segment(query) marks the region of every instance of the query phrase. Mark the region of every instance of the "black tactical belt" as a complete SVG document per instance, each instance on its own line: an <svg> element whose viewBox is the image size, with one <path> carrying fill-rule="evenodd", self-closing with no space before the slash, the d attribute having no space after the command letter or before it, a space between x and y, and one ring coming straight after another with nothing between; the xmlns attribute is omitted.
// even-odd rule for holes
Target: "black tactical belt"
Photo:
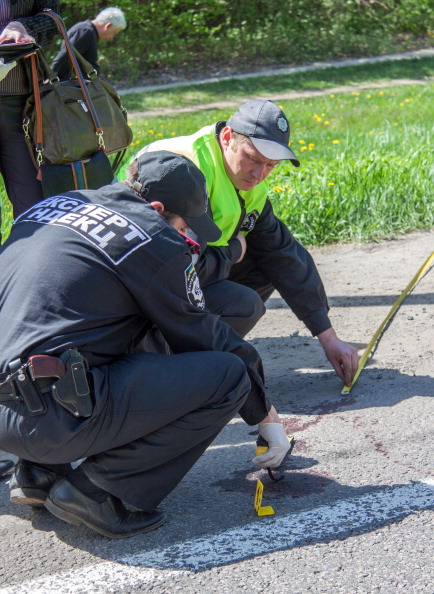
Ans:
<svg viewBox="0 0 434 594"><path fill-rule="evenodd" d="M55 401L76 417L87 417L92 414L93 404L87 373L87 363L84 357L75 349L70 349L57 357L46 355L33 355L24 363L19 359L9 363L10 373L0 383L0 403L12 400L23 400L31 416L45 413L47 409L46 402L40 393L50 391Z"/></svg>
<svg viewBox="0 0 434 594"><path fill-rule="evenodd" d="M66 364L58 357L46 355L34 355L28 359L27 363L22 363L20 359L9 363L10 374L0 380L0 402L12 400L23 400L19 386L21 385L25 386L28 381L35 381L43 378L46 380L53 378L58 379L64 376L66 372ZM50 383L45 380L41 382L37 381L38 388L43 388Z"/></svg>

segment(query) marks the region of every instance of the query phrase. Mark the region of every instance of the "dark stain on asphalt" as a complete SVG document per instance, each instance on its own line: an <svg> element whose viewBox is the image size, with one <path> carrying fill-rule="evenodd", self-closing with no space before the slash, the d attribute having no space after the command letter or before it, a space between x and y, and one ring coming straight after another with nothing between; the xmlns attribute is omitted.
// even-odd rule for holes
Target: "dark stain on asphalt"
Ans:
<svg viewBox="0 0 434 594"><path fill-rule="evenodd" d="M317 424L323 417L323 415L317 415L312 419L304 421L297 417L291 417L283 420L282 423L284 426L287 434L289 434L306 430L309 427Z"/></svg>
<svg viewBox="0 0 434 594"><path fill-rule="evenodd" d="M366 439L372 442L377 452L387 457L388 457L389 453L384 446L383 442L379 441L377 441L375 436L373 433L369 433L365 435L365 439Z"/></svg>
<svg viewBox="0 0 434 594"><path fill-rule="evenodd" d="M338 400L305 406L291 405L291 412L298 415L309 415L316 414L317 416L321 416L334 413L340 410L345 407L353 405L356 401L356 397L342 397L338 399Z"/></svg>
<svg viewBox="0 0 434 594"><path fill-rule="evenodd" d="M250 493L254 496L256 485L256 481L261 480L267 493L278 497L282 496L294 498L300 498L309 496L315 494L322 494L329 485L336 482L326 474L317 472L310 470L297 470L285 469L283 472L285 478L277 482L270 479L266 470L262 469L258 469L251 472L246 475L245 471L239 471L232 473L232 477L212 483L212 486L217 487L226 492Z"/></svg>

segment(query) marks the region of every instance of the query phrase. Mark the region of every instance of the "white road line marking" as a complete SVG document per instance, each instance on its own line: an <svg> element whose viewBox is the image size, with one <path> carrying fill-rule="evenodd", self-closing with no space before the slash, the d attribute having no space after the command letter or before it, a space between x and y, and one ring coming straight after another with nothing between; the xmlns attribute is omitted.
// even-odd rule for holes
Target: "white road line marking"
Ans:
<svg viewBox="0 0 434 594"><path fill-rule="evenodd" d="M350 530L368 528L371 524L381 525L392 521L416 511L434 507L434 485L427 481L394 487L386 487L374 492L310 510L278 517L279 510L276 504L276 515L271 518L261 518L249 525L231 530L221 534L196 539L151 552L138 553L125 560L128 564L164 569L196 571L265 553L292 547L312 539L319 541L338 537Z"/></svg>
<svg viewBox="0 0 434 594"><path fill-rule="evenodd" d="M258 518L250 524L233 529L220 534L195 539L152 551L145 551L119 559L119 562L106 562L51 576L46 576L17 585L0 589L0 594L45 594L53 592L59 594L100 591L98 585L104 584L104 592L117 592L123 586L165 581L169 576L184 572L203 570L214 566L232 563L254 556L302 545L310 541L320 542L340 537L351 530L365 530L386 525L415 512L434 508L434 479L427 479L423 481L392 487L381 487L377 490L357 497L342 500L310 510L287 515L283 517Z"/></svg>

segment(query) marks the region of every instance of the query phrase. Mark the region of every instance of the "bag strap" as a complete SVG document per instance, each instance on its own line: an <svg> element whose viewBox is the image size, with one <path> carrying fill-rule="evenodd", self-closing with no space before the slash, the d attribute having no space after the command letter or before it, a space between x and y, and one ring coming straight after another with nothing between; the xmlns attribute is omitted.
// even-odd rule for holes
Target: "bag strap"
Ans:
<svg viewBox="0 0 434 594"><path fill-rule="evenodd" d="M86 82L83 77L74 51L70 43L65 26L61 17L52 10L48 8L44 8L42 12L37 14L43 14L52 18L55 22L63 38L67 52L72 64L76 76L78 80L86 104L93 121L96 135L98 136L98 143L101 150L105 149L103 134L103 130L100 124L99 119L88 90Z"/></svg>
<svg viewBox="0 0 434 594"><path fill-rule="evenodd" d="M42 163L43 143L43 125L41 101L36 58L36 52L30 55L31 65L32 80L34 91L35 112L36 132L36 139L35 137L36 144L35 148L37 156L36 160L37 162L37 168L39 169Z"/></svg>

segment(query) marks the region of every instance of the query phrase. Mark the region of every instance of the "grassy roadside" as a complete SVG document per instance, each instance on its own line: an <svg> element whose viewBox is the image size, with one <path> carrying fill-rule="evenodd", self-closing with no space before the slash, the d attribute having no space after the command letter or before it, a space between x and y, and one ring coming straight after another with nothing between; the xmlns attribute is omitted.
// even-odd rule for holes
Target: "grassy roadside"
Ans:
<svg viewBox="0 0 434 594"><path fill-rule="evenodd" d="M283 96L293 90L323 90L323 95L277 101L288 115L291 125L291 144L303 165L298 169L282 162L270 176L271 197L276 211L299 239L307 245L321 245L335 242L376 240L417 229L428 229L434 226L434 162L432 151L434 136L432 109L434 102L434 82L429 80L434 74L434 58L426 58L354 67L333 68L290 75L228 81L178 89L155 93L154 109L191 105L217 101L221 98L267 96L266 88L272 96ZM206 110L133 118L134 141L128 155L156 139L189 134L207 123L227 119L233 111L233 107ZM339 85L353 86L353 90L334 94L326 91ZM143 109L153 103L146 93L136 97ZM398 78L414 79L414 84L398 86L394 81ZM382 81L385 87L357 89L357 85L374 85ZM125 102L130 110L133 104Z"/></svg>
<svg viewBox="0 0 434 594"><path fill-rule="evenodd" d="M128 94L122 95L122 101L127 110L132 112L173 108L177 108L230 100L235 101L240 98L260 96L271 96L275 97L293 91L325 90L339 85L358 85L391 81L401 79L425 80L434 76L434 57L429 57L414 59L335 68L322 68L318 70L269 76L258 76L253 78L225 80L218 82L199 84L141 93Z"/></svg>
<svg viewBox="0 0 434 594"><path fill-rule="evenodd" d="M434 83L428 80L434 73L434 58L425 58L353 67L332 68L289 75L227 81L122 97L124 104L130 111L174 107L261 95L277 97L294 90L324 90L323 95L279 101L290 119L292 147L303 163L299 170L282 162L270 176L271 197L276 211L299 239L307 245L319 245L333 242L374 240L417 229L427 229L434 226L434 163L432 150L434 135L432 108L434 101ZM136 118L131 119L134 138L127 157L146 144L160 138L189 134L207 123L228 119L233 108L227 108ZM6 205L4 190L0 187L0 198L5 203L3 229L6 234L10 221L10 208ZM354 90L336 94L326 91L338 85L354 85ZM393 80L412 77L416 83L404 86L394 86ZM358 90L357 85L375 84L381 81L385 83L384 88Z"/></svg>

